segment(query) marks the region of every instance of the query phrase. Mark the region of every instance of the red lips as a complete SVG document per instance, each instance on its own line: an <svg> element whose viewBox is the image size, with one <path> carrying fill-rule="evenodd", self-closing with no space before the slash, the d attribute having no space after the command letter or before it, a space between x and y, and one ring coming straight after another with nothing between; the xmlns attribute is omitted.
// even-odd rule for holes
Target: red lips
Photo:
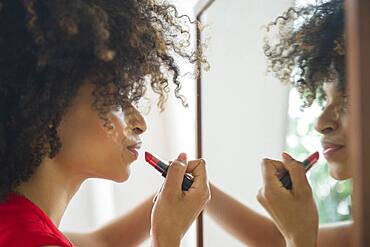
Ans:
<svg viewBox="0 0 370 247"><path fill-rule="evenodd" d="M323 153L326 159L330 159L332 155L344 147L344 145L337 144L325 141L323 141L322 144L323 149Z"/></svg>

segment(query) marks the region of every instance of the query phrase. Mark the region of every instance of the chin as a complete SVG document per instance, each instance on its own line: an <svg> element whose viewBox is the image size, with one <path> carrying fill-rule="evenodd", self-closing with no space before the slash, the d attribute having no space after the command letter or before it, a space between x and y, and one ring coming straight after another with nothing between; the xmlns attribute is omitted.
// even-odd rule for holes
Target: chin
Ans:
<svg viewBox="0 0 370 247"><path fill-rule="evenodd" d="M330 176L337 180L344 180L349 179L352 177L350 172L347 167L346 164L341 164L332 162L330 163L329 164L329 170Z"/></svg>
<svg viewBox="0 0 370 247"><path fill-rule="evenodd" d="M129 177L119 177L121 178L110 179L113 181L117 183L122 183L127 181Z"/></svg>
<svg viewBox="0 0 370 247"><path fill-rule="evenodd" d="M118 183L122 183L128 180L130 176L130 171L129 169L123 174L119 174L119 176L115 176L115 180L114 178L113 180Z"/></svg>
<svg viewBox="0 0 370 247"><path fill-rule="evenodd" d="M105 175L104 178L115 182L120 183L124 182L128 180L130 176L130 170L131 169L127 168L123 170L122 169L118 170L110 171L110 173Z"/></svg>

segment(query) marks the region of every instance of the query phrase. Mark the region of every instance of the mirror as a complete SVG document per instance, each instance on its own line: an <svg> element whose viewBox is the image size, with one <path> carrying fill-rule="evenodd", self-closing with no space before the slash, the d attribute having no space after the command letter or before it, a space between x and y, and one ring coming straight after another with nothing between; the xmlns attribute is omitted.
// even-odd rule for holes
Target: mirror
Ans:
<svg viewBox="0 0 370 247"><path fill-rule="evenodd" d="M286 150L300 160L305 159L310 152L321 151L320 137L313 128L313 122L323 109L315 104L302 112L300 108L302 103L296 90L280 82L267 72L266 58L263 51L263 39L266 33L264 27L289 8L316 2L311 0L289 1L227 1L215 0L201 16L203 30L201 36L203 41L208 47L203 51L211 66L210 71L202 73L201 81L202 133L202 156L207 159L211 182L236 199L259 213L266 214L255 198L262 183L260 164L263 158L281 159L281 153ZM320 216L321 223L326 223L351 219L351 183L347 181L336 181L329 176L325 160L321 159L309 174ZM244 246L218 226L209 216L205 215L203 221L204 246L217 246L217 243L228 243L228 246Z"/></svg>

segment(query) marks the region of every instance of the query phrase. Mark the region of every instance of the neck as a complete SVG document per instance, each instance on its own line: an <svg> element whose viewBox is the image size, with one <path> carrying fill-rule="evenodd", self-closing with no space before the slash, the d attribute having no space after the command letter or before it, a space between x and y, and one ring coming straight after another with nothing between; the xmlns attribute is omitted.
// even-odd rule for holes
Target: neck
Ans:
<svg viewBox="0 0 370 247"><path fill-rule="evenodd" d="M26 197L39 207L52 221L58 228L64 213L70 201L79 188L84 179L84 178L76 176L71 176L71 172L66 172L61 169L62 166L50 160L44 160L29 180L23 183L14 190L16 192Z"/></svg>

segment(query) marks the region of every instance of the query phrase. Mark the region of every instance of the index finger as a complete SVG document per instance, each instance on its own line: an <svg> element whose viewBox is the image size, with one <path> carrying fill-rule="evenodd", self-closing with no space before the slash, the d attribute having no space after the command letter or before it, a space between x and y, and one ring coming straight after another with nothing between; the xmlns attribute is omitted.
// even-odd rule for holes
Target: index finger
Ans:
<svg viewBox="0 0 370 247"><path fill-rule="evenodd" d="M168 168L166 177L163 188L163 191L168 191L177 193L177 192L181 193L182 183L187 168L186 155L187 154L182 153L176 161L172 162L170 166Z"/></svg>
<svg viewBox="0 0 370 247"><path fill-rule="evenodd" d="M281 188L282 184L278 176L279 172L284 169L284 165L281 162L273 160L268 159L264 158L262 162L261 167L262 174L264 185L267 189L272 189Z"/></svg>

